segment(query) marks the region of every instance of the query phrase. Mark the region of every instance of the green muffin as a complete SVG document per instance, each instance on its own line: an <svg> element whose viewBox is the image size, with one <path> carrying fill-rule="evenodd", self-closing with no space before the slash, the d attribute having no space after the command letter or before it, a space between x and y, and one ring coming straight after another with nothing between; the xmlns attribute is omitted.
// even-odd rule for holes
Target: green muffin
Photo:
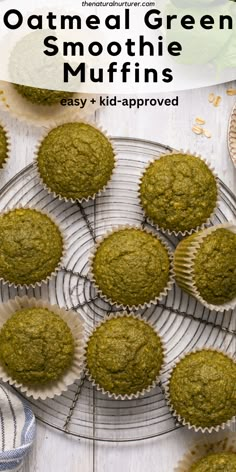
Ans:
<svg viewBox="0 0 236 472"><path fill-rule="evenodd" d="M73 96L73 93L69 92L59 91L33 87L17 84L13 84L14 87L20 95L26 99L33 104L38 105L50 106L52 105L59 104L61 100L65 98L69 98Z"/></svg>
<svg viewBox="0 0 236 472"><path fill-rule="evenodd" d="M228 229L220 227L216 227L210 234L208 229L192 235L180 242L176 250L174 257L174 264L176 279L179 285L185 290L189 291L189 293L194 294L193 287L194 286L202 299L208 304L219 306L228 303L236 298L236 234ZM191 270L185 265L191 261ZM199 247L195 248L197 241ZM207 236L202 238L205 234Z"/></svg>
<svg viewBox="0 0 236 472"><path fill-rule="evenodd" d="M217 305L226 303L236 297L236 234L226 229L221 228L208 235L202 242L200 247L197 252L194 261L193 269L194 271L193 276L195 284L202 298L209 303Z"/></svg>
<svg viewBox="0 0 236 472"><path fill-rule="evenodd" d="M205 223L211 215L216 206L217 200L217 186L215 177L204 161L192 155L177 153L162 156L151 163L145 171L142 177L140 187L140 196L141 204L145 212L146 216L150 218L152 222L165 230L177 232L183 232L192 230Z"/></svg>
<svg viewBox="0 0 236 472"><path fill-rule="evenodd" d="M228 357L220 352L207 350L203 350L191 353L185 356L174 368L171 374L169 385L169 395L171 406L176 413L184 420L191 425L196 427L209 428L219 425L231 419L236 414L236 364Z"/></svg>
<svg viewBox="0 0 236 472"><path fill-rule="evenodd" d="M168 252L164 244L155 236L147 232L137 228L126 228L112 233L106 237L97 248L92 263L92 269L93 279L96 285L105 297L113 302L125 306L137 306L154 301L158 297L164 292L168 284L170 273L170 262Z"/></svg>
<svg viewBox="0 0 236 472"><path fill-rule="evenodd" d="M151 386L156 379L160 372L164 357L161 340L152 327L143 321L134 317L123 316L108 320L99 326L93 333L90 338L88 343L86 356L88 373L96 384L107 392L119 395L127 395L136 394Z"/></svg>
<svg viewBox="0 0 236 472"><path fill-rule="evenodd" d="M212 453L202 458L194 464L192 466L189 470L189 472L236 472L236 454L232 452L222 452L218 453Z"/></svg>
<svg viewBox="0 0 236 472"><path fill-rule="evenodd" d="M56 224L46 215L34 209L25 209L14 209L5 214L0 215L0 278L10 283L24 285L28 285L43 281L57 269L63 254L63 239L60 231Z"/></svg>
<svg viewBox="0 0 236 472"><path fill-rule="evenodd" d="M115 159L113 149L111 144L104 134L92 126L85 123L74 122L76 123L67 123L57 127L51 131L43 140L38 151L37 162L38 170L42 180L49 190L60 196L73 200L94 197L96 193L103 189L110 179L115 165Z"/></svg>
<svg viewBox="0 0 236 472"><path fill-rule="evenodd" d="M71 365L74 352L74 342L72 334L65 321L60 318L60 316L44 308L27 308L16 312L4 324L0 332L0 362L8 374L15 380L26 385L44 384L48 382L58 380L65 371Z"/></svg>
<svg viewBox="0 0 236 472"><path fill-rule="evenodd" d="M8 156L8 142L6 133L3 127L0 124L0 168L2 168Z"/></svg>

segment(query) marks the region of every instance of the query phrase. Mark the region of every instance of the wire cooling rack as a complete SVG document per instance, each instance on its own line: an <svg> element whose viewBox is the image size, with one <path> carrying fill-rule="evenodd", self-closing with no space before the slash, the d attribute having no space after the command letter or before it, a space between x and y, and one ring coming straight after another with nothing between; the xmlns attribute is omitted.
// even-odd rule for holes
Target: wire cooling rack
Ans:
<svg viewBox="0 0 236 472"><path fill-rule="evenodd" d="M195 347L210 346L221 348L235 355L236 313L231 312L223 313L211 312L175 286L165 299L157 305L139 312L155 326L164 340L167 350L167 362L161 384L139 400L123 401L112 400L94 389L85 378L70 387L68 391L52 400L40 401L29 400L37 417L46 424L75 436L104 441L135 441L165 434L179 427L170 414L165 402L163 391L168 371L179 355ZM17 295L22 296L26 294L47 299L51 302L80 312L85 321L87 333L107 314L115 309L98 297L88 278L88 257L97 237L113 227L122 224L141 224L150 228L143 216L137 197L138 181L145 164L153 157L172 149L157 143L135 139L113 138L118 158L118 166L112 182L107 190L95 200L82 205L65 203L49 195L40 185L33 165L28 166L19 173L0 191L0 210L20 204L26 204L43 209L55 216L67 236L69 244L65 266L53 280L39 288L27 290L0 286L0 296L3 302ZM220 186L220 206L212 222L214 224L235 220L236 212L236 198L221 181ZM173 249L178 242L178 238L165 236Z"/></svg>

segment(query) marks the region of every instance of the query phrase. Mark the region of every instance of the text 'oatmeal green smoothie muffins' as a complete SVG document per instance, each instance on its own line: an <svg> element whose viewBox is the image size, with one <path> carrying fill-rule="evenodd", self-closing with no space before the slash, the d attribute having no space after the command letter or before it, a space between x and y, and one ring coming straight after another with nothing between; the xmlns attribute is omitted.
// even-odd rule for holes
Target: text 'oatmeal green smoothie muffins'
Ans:
<svg viewBox="0 0 236 472"><path fill-rule="evenodd" d="M86 362L87 374L89 378L103 393L107 393L115 398L125 399L137 397L155 386L163 364L164 358L164 352L162 342L160 338L151 325L133 314L119 313L108 318L97 327L90 336L87 344L86 353Z"/></svg>
<svg viewBox="0 0 236 472"><path fill-rule="evenodd" d="M71 201L82 200L86 200L93 197L105 188L111 178L115 165L115 157L113 148L109 139L98 129L86 123L78 122L72 122L63 124L51 130L43 139L37 152L37 167L42 182L46 188L57 196Z"/></svg>
<svg viewBox="0 0 236 472"><path fill-rule="evenodd" d="M236 411L236 364L233 359L223 352L211 349L203 349L190 352L177 362L171 372L167 387L167 398L171 409L180 422L194 428L196 430L208 431L210 432L214 429L218 429L234 418Z"/></svg>
<svg viewBox="0 0 236 472"><path fill-rule="evenodd" d="M180 242L175 252L174 261L175 274L177 282L181 288L197 298L202 303L209 308L222 311L234 308L236 304L236 226L229 223L218 225L192 235Z"/></svg>
<svg viewBox="0 0 236 472"><path fill-rule="evenodd" d="M140 202L145 214L155 226L165 231L184 234L189 233L207 223L214 211L217 205L218 190L216 177L205 162L200 158L193 155L181 153L174 153L161 156L148 165L141 179L139 192Z"/></svg>
<svg viewBox="0 0 236 472"><path fill-rule="evenodd" d="M146 306L157 301L167 294L168 289L171 287L173 278L172 271L171 255L167 247L163 241L149 232L137 227L121 227L107 234L96 246L91 258L91 277L101 296L111 303L124 307L137 308L141 306Z"/></svg>
<svg viewBox="0 0 236 472"><path fill-rule="evenodd" d="M60 266L64 251L64 241L60 230L51 218L39 210L27 208L16 208L0 215L0 278L5 282L16 285L35 285L47 280Z"/></svg>

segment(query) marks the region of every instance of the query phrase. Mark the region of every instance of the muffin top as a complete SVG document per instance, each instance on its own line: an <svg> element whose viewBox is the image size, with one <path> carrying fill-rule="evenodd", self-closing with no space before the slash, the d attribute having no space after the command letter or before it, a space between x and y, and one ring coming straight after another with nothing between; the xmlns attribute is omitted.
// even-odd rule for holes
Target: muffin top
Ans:
<svg viewBox="0 0 236 472"><path fill-rule="evenodd" d="M208 427L220 425L229 420L235 415L236 409L236 365L232 360L222 353L215 351L201 350L185 356L174 368L170 379L169 388L169 392L171 404L176 412L184 419L192 425L199 427Z"/></svg>
<svg viewBox="0 0 236 472"><path fill-rule="evenodd" d="M92 265L92 270L95 282L104 295L116 303L125 306L135 306L152 301L161 294L166 287L168 282L170 269L170 263L167 249L162 242L153 235L136 228L127 228L112 233L101 242L96 251Z"/></svg>
<svg viewBox="0 0 236 472"><path fill-rule="evenodd" d="M2 168L5 161L7 157L8 150L7 139L6 133L2 126L0 124L0 168Z"/></svg>
<svg viewBox="0 0 236 472"><path fill-rule="evenodd" d="M46 279L57 268L63 253L63 240L60 231L54 222L46 215L33 209L14 209L7 213L0 215L0 277L11 283L18 284L34 284Z"/></svg>
<svg viewBox="0 0 236 472"><path fill-rule="evenodd" d="M92 197L107 184L111 176L115 163L114 153L111 144L104 134L92 126L84 123L67 123L54 128L43 140L39 150L37 159L39 172L43 181L50 190L63 197L77 199Z"/></svg>
<svg viewBox="0 0 236 472"><path fill-rule="evenodd" d="M149 387L159 374L163 361L163 351L161 341L159 337L151 326L136 318L124 316L108 320L97 328L90 338L87 348L87 366L90 374L97 384L106 391L117 394L126 395L135 394Z"/></svg>
<svg viewBox="0 0 236 472"><path fill-rule="evenodd" d="M193 265L193 278L197 288L202 298L208 303L216 305L223 304L235 298L236 296L236 234L227 229L219 228L204 238L199 249L197 251Z"/></svg>
<svg viewBox="0 0 236 472"><path fill-rule="evenodd" d="M163 156L151 163L146 170L142 178L140 190L141 203L147 216L156 224L161 228L172 231L182 231L194 229L206 222L212 213L216 205L217 199L217 187L214 175L207 166L200 158L190 155L178 153Z"/></svg>
<svg viewBox="0 0 236 472"><path fill-rule="evenodd" d="M232 452L221 452L219 453L212 453L202 458L194 464L192 466L188 472L236 472L236 454Z"/></svg>
<svg viewBox="0 0 236 472"><path fill-rule="evenodd" d="M60 103L61 100L73 96L73 93L69 92L59 91L33 87L17 84L13 84L18 93L30 102L37 105L54 105Z"/></svg>
<svg viewBox="0 0 236 472"><path fill-rule="evenodd" d="M3 326L0 332L0 361L8 374L15 380L26 385L35 384L43 384L47 382L57 380L71 364L74 352L74 340L71 332L65 321L60 318L60 316L44 308L27 308L16 312L6 322Z"/></svg>

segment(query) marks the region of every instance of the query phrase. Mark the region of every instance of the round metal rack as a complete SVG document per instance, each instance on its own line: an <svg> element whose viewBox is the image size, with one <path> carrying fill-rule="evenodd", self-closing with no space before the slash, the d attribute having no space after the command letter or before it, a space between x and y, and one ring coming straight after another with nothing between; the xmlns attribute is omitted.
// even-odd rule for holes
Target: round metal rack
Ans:
<svg viewBox="0 0 236 472"><path fill-rule="evenodd" d="M231 312L223 313L211 312L175 286L165 299L156 306L140 311L143 317L153 323L165 341L167 352L167 362L161 384L139 400L119 401L112 400L94 389L85 378L70 387L68 391L52 400L40 401L29 400L37 417L45 423L53 427L75 436L104 441L135 441L162 435L179 427L174 421L166 405L163 393L167 373L179 355L195 347L212 346L224 349L235 355L235 338L236 330L235 313ZM8 207L12 208L20 204L40 208L54 215L63 229L68 240L68 248L65 266L49 283L27 291L23 289L18 290L4 286L0 286L1 301L5 301L17 295L22 296L26 293L37 298L45 298L49 301L79 312L85 320L86 330L90 331L107 313L115 310L98 297L88 278L88 257L97 237L113 227L122 224L139 224L150 227L144 218L138 200L137 192L139 179L144 167L152 157L172 149L157 143L135 139L113 138L118 158L118 165L113 179L107 190L93 201L81 205L66 203L49 195L40 184L33 165L29 165L14 177L0 192L0 211ZM220 206L211 224L235 220L236 212L236 198L221 181ZM164 235L173 249L178 242L177 238Z"/></svg>

